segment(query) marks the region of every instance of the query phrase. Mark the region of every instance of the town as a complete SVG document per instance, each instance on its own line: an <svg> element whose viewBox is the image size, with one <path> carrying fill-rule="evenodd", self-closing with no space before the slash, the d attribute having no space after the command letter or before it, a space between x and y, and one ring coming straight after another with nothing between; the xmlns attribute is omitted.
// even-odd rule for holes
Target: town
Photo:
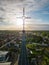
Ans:
<svg viewBox="0 0 49 65"><path fill-rule="evenodd" d="M26 42L25 43L25 47L24 46L22 47L22 41L23 43L22 38L22 34L23 36L22 31L8 31L4 30L6 31L0 31L0 65L19 65L20 63L21 57L24 55L24 60L25 58L26 60L26 64L28 59L28 64L31 65L49 65L49 31L25 31L25 38ZM23 52L25 52L26 56L27 54L26 58L25 57L24 53L22 53L22 49L22 48L25 49L26 46L26 51L24 51ZM24 63L25 61L25 60L23 61Z"/></svg>

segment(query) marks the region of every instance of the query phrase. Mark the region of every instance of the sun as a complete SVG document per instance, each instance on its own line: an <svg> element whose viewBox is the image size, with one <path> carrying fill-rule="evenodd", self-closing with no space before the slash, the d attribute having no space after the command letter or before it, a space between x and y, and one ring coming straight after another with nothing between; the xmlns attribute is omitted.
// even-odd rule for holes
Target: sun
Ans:
<svg viewBox="0 0 49 65"><path fill-rule="evenodd" d="M14 15L10 16L8 19L7 17L7 22L8 20L10 24L16 27L16 29L23 29L23 19L21 18L17 18L15 17L17 16Z"/></svg>
<svg viewBox="0 0 49 65"><path fill-rule="evenodd" d="M12 25L16 27L16 29L20 30L21 29L22 31L23 27L23 19L15 19L12 23L14 24Z"/></svg>
<svg viewBox="0 0 49 65"><path fill-rule="evenodd" d="M23 26L23 20L21 19L17 19L15 24L18 26Z"/></svg>

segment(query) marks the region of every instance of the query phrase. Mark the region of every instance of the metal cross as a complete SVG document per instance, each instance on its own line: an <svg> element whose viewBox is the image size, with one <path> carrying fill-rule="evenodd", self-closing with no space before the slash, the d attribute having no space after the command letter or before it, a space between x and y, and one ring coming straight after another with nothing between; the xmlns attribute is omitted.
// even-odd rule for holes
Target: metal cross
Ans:
<svg viewBox="0 0 49 65"><path fill-rule="evenodd" d="M25 8L23 6L23 16L21 17L16 17L19 18L23 19L23 33L25 30L25 19L28 19L32 17L26 17L25 14Z"/></svg>

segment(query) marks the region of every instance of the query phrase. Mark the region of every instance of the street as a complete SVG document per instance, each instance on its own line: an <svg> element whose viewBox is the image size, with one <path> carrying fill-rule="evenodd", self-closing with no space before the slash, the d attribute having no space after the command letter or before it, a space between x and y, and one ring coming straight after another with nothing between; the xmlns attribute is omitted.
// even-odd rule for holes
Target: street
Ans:
<svg viewBox="0 0 49 65"><path fill-rule="evenodd" d="M26 39L25 41L26 37L25 39L25 33L23 33L22 38L22 43L20 56L19 60L18 65L28 65L28 61L26 48L25 43L26 45Z"/></svg>

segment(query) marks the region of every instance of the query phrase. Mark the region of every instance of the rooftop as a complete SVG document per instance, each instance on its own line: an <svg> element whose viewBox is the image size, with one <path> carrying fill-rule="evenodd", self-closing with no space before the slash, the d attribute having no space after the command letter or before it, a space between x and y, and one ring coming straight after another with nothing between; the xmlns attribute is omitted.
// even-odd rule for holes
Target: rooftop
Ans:
<svg viewBox="0 0 49 65"><path fill-rule="evenodd" d="M0 51L0 56L5 55L9 52L7 51Z"/></svg>

